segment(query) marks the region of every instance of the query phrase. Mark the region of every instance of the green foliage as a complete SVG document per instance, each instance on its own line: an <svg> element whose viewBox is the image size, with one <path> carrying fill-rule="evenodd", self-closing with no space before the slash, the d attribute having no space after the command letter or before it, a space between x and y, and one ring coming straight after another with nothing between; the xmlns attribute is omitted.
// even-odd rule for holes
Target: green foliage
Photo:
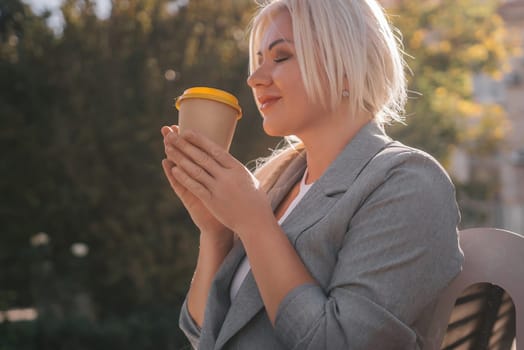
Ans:
<svg viewBox="0 0 524 350"><path fill-rule="evenodd" d="M502 20L495 12L499 1L457 0L420 1L414 0L401 0L390 9L393 24L399 28L404 35L403 42L407 54L413 57L406 60L414 74L409 80L409 89L413 92L407 108L408 115L407 126L395 126L391 128L391 133L411 145L425 149L446 164L453 148L459 146L466 148L473 154L484 154L496 151L497 146L502 139L507 125L504 112L500 106L492 104L481 104L473 101L473 75L481 72L499 80L507 64L507 59L510 51L505 40L506 34Z"/></svg>
<svg viewBox="0 0 524 350"><path fill-rule="evenodd" d="M22 322L17 322L13 323L9 322L0 323L0 350L32 350L36 349L37 325L35 321L26 321Z"/></svg>
<svg viewBox="0 0 524 350"><path fill-rule="evenodd" d="M29 321L10 323L0 323L0 350L31 350L42 349L65 350L104 350L125 349L132 350L165 349L182 349L186 344L185 340L173 330L179 320L175 311L176 305L169 305L162 309L150 308L145 311L138 310L125 317L109 318L99 322L94 322L86 318L74 317L63 320L57 319L40 319L36 321Z"/></svg>
<svg viewBox="0 0 524 350"><path fill-rule="evenodd" d="M2 200L0 206L2 241L0 245L0 262L3 271L0 275L1 296L8 297L7 301L0 300L0 306L4 307L6 302L15 303L29 300L29 288L27 288L28 264L25 262L29 251L29 238L35 225L52 209L42 207L40 200L43 194L52 191L47 176L41 182L37 174L48 173L52 177L57 169L43 159L41 151L47 142L43 133L47 129L46 122L40 116L41 112L40 108L44 105L44 113L49 114L47 107L54 98L53 90L47 83L48 63L44 56L44 52L53 45L54 38L50 29L46 26L44 18L33 15L27 6L18 1L12 0L0 3L0 92L0 146L3 152L0 164L0 191Z"/></svg>
<svg viewBox="0 0 524 350"><path fill-rule="evenodd" d="M46 25L47 15L36 15L19 0L0 2L0 116L1 120L0 143L2 154L0 185L1 240L0 249L0 309L36 305L40 318L58 327L40 329L39 337L50 342L42 348L54 348L61 341L82 339L81 329L91 332L102 326L99 337L116 341L113 348L167 348L166 343L132 339L147 331L132 325L143 322L135 318L138 310L168 308L169 327L145 320L164 334L180 339L176 318L194 267L198 236L185 211L165 180L160 164L163 153L160 126L176 123L173 99L189 86L204 84L223 88L239 96L245 116L240 123L238 137L232 151L241 161L247 161L264 152L273 140L262 137L255 115L252 99L245 83L247 62L243 32L253 5L250 1L214 1L192 0L188 6L173 11L164 0L114 0L110 17L102 20L94 15L94 0L65 0L61 8L65 22L62 32L56 33ZM78 241L89 248L85 257L73 256L71 248ZM90 324L75 321L84 318Z"/></svg>

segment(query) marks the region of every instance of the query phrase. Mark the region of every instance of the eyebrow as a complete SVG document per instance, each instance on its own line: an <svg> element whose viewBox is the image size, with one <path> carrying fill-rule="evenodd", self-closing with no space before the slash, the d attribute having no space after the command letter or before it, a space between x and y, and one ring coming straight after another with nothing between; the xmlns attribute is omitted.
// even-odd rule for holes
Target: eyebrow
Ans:
<svg viewBox="0 0 524 350"><path fill-rule="evenodd" d="M282 38L280 38L270 43L268 47L268 51L269 51L275 46L281 43L285 42L293 44L291 43L294 43L290 40ZM259 51L258 50L257 55L262 55L261 51Z"/></svg>

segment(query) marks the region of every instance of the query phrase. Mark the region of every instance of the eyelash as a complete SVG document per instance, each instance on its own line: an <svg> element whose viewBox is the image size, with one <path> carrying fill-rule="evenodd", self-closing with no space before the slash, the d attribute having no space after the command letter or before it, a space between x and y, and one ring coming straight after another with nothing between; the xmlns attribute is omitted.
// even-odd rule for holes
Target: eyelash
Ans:
<svg viewBox="0 0 524 350"><path fill-rule="evenodd" d="M277 53L275 59L274 57L273 62L278 63L284 62L285 61L291 58L292 55L285 53L286 54L282 53L282 54ZM258 66L262 65L261 64L261 55L259 58Z"/></svg>
<svg viewBox="0 0 524 350"><path fill-rule="evenodd" d="M279 57L274 59L274 62L279 63L287 60L288 59L290 58L287 56L283 56L285 57Z"/></svg>

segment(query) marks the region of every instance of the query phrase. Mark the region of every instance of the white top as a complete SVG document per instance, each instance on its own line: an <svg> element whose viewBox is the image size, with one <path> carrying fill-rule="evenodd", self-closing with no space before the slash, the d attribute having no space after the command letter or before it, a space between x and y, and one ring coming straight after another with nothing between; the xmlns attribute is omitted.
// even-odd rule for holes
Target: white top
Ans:
<svg viewBox="0 0 524 350"><path fill-rule="evenodd" d="M230 299L232 302L236 295L242 283L250 270L250 265L247 256L245 256L239 265L233 277L230 289ZM306 169L300 183L299 193L297 195L290 204L284 213L278 221L278 223L280 226L298 204L308 191L313 184L306 184L305 180L307 176L307 169Z"/></svg>

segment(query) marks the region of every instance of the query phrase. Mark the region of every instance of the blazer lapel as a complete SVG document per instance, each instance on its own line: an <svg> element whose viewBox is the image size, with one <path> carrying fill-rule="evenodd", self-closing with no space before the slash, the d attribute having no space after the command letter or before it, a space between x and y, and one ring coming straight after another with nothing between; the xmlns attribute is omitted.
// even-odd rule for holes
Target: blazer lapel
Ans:
<svg viewBox="0 0 524 350"><path fill-rule="evenodd" d="M214 349L221 349L230 338L235 334L257 314L264 306L262 299L260 295L252 272L250 271L243 282L228 312L222 325L222 329L219 334Z"/></svg>
<svg viewBox="0 0 524 350"><path fill-rule="evenodd" d="M201 333L199 349L212 349L215 345L226 316L230 307L229 286L233 275L242 259L246 255L240 240L236 240L234 245L219 269L211 286L206 306L205 319Z"/></svg>

